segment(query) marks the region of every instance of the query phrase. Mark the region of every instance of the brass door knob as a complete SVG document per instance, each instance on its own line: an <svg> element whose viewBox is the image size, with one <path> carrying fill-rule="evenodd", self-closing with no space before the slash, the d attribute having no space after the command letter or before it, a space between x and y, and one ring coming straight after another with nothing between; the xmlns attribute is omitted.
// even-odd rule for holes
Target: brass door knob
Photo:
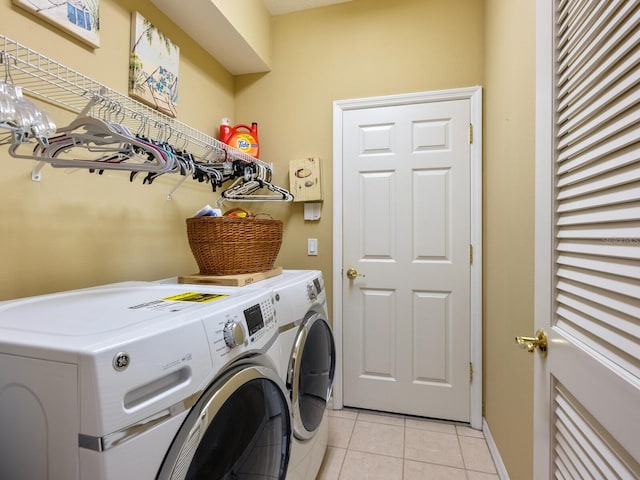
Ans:
<svg viewBox="0 0 640 480"><path fill-rule="evenodd" d="M352 268L349 268L346 273L348 279L352 280L359 276L365 277L365 275L363 274L359 274L356 269Z"/></svg>
<svg viewBox="0 0 640 480"><path fill-rule="evenodd" d="M516 343L524 348L531 353L538 349L538 350L542 356L546 356L548 348L548 339L546 333L543 329L539 329L536 333L536 337L516 336L515 339Z"/></svg>

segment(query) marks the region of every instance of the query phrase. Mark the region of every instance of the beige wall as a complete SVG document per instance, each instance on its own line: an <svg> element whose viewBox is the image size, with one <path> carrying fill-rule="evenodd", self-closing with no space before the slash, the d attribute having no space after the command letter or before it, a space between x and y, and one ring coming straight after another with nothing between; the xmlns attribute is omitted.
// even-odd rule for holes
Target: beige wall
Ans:
<svg viewBox="0 0 640 480"><path fill-rule="evenodd" d="M534 172L535 62L535 0L486 0L486 25L484 199L484 306L485 416L512 480L532 478L532 461L533 357L515 346L514 336L533 335Z"/></svg>
<svg viewBox="0 0 640 480"><path fill-rule="evenodd" d="M4 270L0 280L0 300L130 279L151 279L198 271L187 244L185 219L206 203L213 203L217 197L208 187L189 180L176 193L172 201L166 201L167 194L179 178L174 175L162 177L151 185L143 185L140 178L132 184L125 173L91 174L84 170L69 174L63 170L44 167L42 182L32 182L30 177L34 161L10 158L5 148L0 148L0 261ZM125 94L127 89L131 10L138 10L180 47L180 97L178 103L179 119L211 135L217 135L219 118L233 115L234 105L233 77L149 2L128 0L104 0L100 1L101 19L101 48L93 50L13 5L10 0L0 0L0 33ZM67 123L72 116L46 105L45 108L59 125Z"/></svg>

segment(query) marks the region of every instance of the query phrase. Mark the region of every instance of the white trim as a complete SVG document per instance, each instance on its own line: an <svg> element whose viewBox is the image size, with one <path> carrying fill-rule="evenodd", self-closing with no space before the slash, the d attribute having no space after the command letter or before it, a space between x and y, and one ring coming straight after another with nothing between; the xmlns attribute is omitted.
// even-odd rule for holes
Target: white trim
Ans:
<svg viewBox="0 0 640 480"><path fill-rule="evenodd" d="M483 382L482 345L483 319L482 288L483 256L482 233L483 214L482 197L482 141L483 137L482 120L482 89L478 86L476 91L470 96L470 114L473 126L473 142L470 149L471 163L470 174L471 182L470 186L471 210L471 242L473 246L473 262L471 266L470 303L470 357L473 364L473 380L471 384L470 399L470 422L472 427L480 429L482 418L482 388Z"/></svg>
<svg viewBox="0 0 640 480"><path fill-rule="evenodd" d="M474 258L471 268L470 327L470 356L474 371L473 380L470 387L470 422L472 427L478 429L482 427L482 250L482 87L477 86L466 88L336 101L333 104L333 271L333 327L337 353L333 393L334 408L341 409L343 404L342 350L343 346L342 331L342 254L343 250L342 239L342 207L343 203L342 190L342 149L343 111L441 101L466 100L470 101L470 114L473 127L473 142L470 149L471 174L471 242L473 246Z"/></svg>
<svg viewBox="0 0 640 480"><path fill-rule="evenodd" d="M554 111L553 105L554 89L554 37L553 33L554 17L554 2L538 0L536 7L536 92L535 157L535 225L534 264L534 325L533 332L542 327L549 332L552 305L553 213L553 205ZM533 433L533 479L543 480L549 477L551 456L550 449L550 397L550 381L541 356L535 355L534 363Z"/></svg>
<svg viewBox="0 0 640 480"><path fill-rule="evenodd" d="M491 433L487 422L485 418L483 418L483 424L482 429L485 439L487 445L493 460L496 470L498 476L500 480L510 480L508 473Z"/></svg>
<svg viewBox="0 0 640 480"><path fill-rule="evenodd" d="M333 107L333 225L333 300L332 325L336 350L336 360L333 387L333 407L338 410L343 408L343 403L342 332L342 212L342 135L343 124L342 119L343 108L338 102L334 102Z"/></svg>

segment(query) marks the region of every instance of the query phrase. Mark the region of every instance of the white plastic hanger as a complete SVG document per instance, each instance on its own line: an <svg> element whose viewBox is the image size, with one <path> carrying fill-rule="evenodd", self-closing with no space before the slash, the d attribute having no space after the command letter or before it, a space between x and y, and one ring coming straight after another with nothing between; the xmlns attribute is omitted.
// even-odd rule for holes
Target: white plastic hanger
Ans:
<svg viewBox="0 0 640 480"><path fill-rule="evenodd" d="M13 157L44 161L55 167L71 168L84 167L82 168L156 172L168 172L174 168L174 160L169 152L136 137L125 127L115 122L109 122L87 115L88 111L102 98L95 95L83 110L69 125L57 129L55 137L51 137L47 143L36 146L31 153L25 154L20 152L21 144L14 142L8 150Z"/></svg>
<svg viewBox="0 0 640 480"><path fill-rule="evenodd" d="M288 191L271 183L271 169L266 167L263 163L256 163L245 168L245 175L237 178L231 186L222 192L222 197L227 200L246 202L269 201L293 201L293 195ZM269 190L274 193L266 194L256 193L264 189Z"/></svg>

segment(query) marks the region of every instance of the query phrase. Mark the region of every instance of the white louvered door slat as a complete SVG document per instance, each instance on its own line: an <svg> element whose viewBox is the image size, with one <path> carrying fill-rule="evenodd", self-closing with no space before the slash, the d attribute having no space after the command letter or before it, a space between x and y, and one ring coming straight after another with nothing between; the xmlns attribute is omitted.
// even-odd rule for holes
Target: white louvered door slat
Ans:
<svg viewBox="0 0 640 480"><path fill-rule="evenodd" d="M580 11L580 16L573 17L569 19L574 28L565 28L562 34L558 39L558 61L561 62L571 53L576 54L583 51L586 46L593 41L593 36L584 33L600 18L607 15L606 9L616 8L613 1L610 5L602 1L601 3L592 3L589 7ZM565 25L570 22L564 21L561 23ZM598 30L591 28L592 33Z"/></svg>
<svg viewBox="0 0 640 480"><path fill-rule="evenodd" d="M559 90L558 101L559 107L563 108L573 100L596 84L601 75L611 71L615 63L626 55L634 50L634 45L637 40L637 34L638 17L636 13L634 16L626 19L624 24L610 30L605 29L600 32L591 45L598 48L590 49L575 57L568 55L564 58L558 69L560 74L558 85Z"/></svg>
<svg viewBox="0 0 640 480"><path fill-rule="evenodd" d="M598 147L602 152L602 142L612 138L612 136L626 132L632 135L631 141L633 141L633 135L637 135L637 131L629 130L631 123L639 120L633 111L625 111L623 115L618 115L611 118L602 118L595 122L584 126L595 133L591 134L568 144L559 157L560 162L561 161L590 152ZM606 145L609 146L610 142Z"/></svg>
<svg viewBox="0 0 640 480"><path fill-rule="evenodd" d="M559 86L563 85L568 78L575 84L585 77L579 75L592 69L584 69L585 65L600 65L599 69L608 64L610 58L596 59L593 54L606 52L618 47L615 42L631 31L636 17L627 15L635 8L630 2L618 0L610 3L609 8L592 23L585 23L582 31L574 32L580 35L575 37L575 41L564 41L561 36L557 45L556 59L558 63L557 72L559 76ZM559 90L560 95L567 95L566 90ZM596 1L590 3L596 6Z"/></svg>
<svg viewBox="0 0 640 480"><path fill-rule="evenodd" d="M571 244L559 243L558 248L559 253L565 250L574 252L574 255L560 254L557 259L558 265L579 267L611 274L621 274L632 278L636 271L637 266L634 261L620 260L607 260L595 258L592 254L594 249L587 245L582 248L583 244ZM575 252L581 251L586 255L581 255ZM630 254L629 258L634 258Z"/></svg>
<svg viewBox="0 0 640 480"><path fill-rule="evenodd" d="M627 165L633 165L637 158L637 154L633 144L625 149L618 150L612 154L600 158L599 163L589 163L581 168L569 171L565 170L564 175L558 181L558 187L563 187L567 185L577 183L589 178L597 176L610 171L619 169Z"/></svg>
<svg viewBox="0 0 640 480"><path fill-rule="evenodd" d="M590 91L592 95L584 101L562 106L562 113L559 117L559 121L562 125L558 132L559 136L563 137L562 144L558 145L562 148L564 144L568 143L565 135L573 128L584 123L586 118L611 103L613 99L622 97L618 104L616 113L623 111L625 107L633 105L634 95L623 96L637 81L636 72L631 69L637 64L640 53L634 52L628 58L616 64L608 75L606 79L601 79L601 83L608 87L603 91L598 90L599 85L594 86Z"/></svg>
<svg viewBox="0 0 640 480"><path fill-rule="evenodd" d="M572 475L566 478L581 479L592 478L605 480L625 480L637 478L636 474L629 467L619 453L612 449L611 440L603 438L598 430L598 426L581 405L564 390L559 387L554 398L557 430L556 437L558 448L571 452L574 464L579 464L581 473Z"/></svg>
<svg viewBox="0 0 640 480"><path fill-rule="evenodd" d="M623 94L637 82L635 76L637 72L624 71L625 77L615 84L614 88L598 96L592 89L593 95L585 105L574 104L575 112L565 111L563 117L560 121L562 127L559 131L560 142L558 146L561 150L598 130L598 127L616 119L634 105L637 100L633 94L625 95ZM632 58L628 59L628 63L619 65L620 70L626 69L630 65L636 64L640 58L640 52ZM625 121L624 126L629 126Z"/></svg>
<svg viewBox="0 0 640 480"><path fill-rule="evenodd" d="M537 208L547 213L537 215L536 230L550 234L546 240L542 234L536 239L536 322L543 325L549 336L548 356L536 358L536 426L541 419L544 436L536 435L536 458L543 460L544 466L536 462L535 479L640 479L640 74L640 0L591 1L587 0L539 1L538 49L548 53L538 54L539 77L539 111L537 122L537 170L549 173L537 176Z"/></svg>
<svg viewBox="0 0 640 480"><path fill-rule="evenodd" d="M628 146L634 146L638 142L637 132L633 131L627 131L613 138L606 139L601 145L586 153L582 152L582 158L572 158L568 157L567 152L562 152L558 153L559 158L565 163L558 166L558 174L569 172L574 168L579 166L588 164L589 162L598 161L603 157L611 154L612 150L619 148L622 149Z"/></svg>
<svg viewBox="0 0 640 480"><path fill-rule="evenodd" d="M616 293L606 292L601 289L597 289L589 286L577 288L573 284L559 280L557 286L558 290L568 294L573 294L579 297L586 298L601 304L607 303L607 307L619 312L626 314L637 319L638 317L638 306L629 305L626 296Z"/></svg>
<svg viewBox="0 0 640 480"><path fill-rule="evenodd" d="M628 221L633 218L637 218L640 214L640 202L636 202L626 205L621 205L617 210L607 209L594 209L587 211L567 212L562 218L558 219L558 226L582 224L590 224L594 225L600 223L604 225L606 231L606 222ZM608 241L608 237L602 239L605 244ZM629 242L635 242L634 238L629 238Z"/></svg>
<svg viewBox="0 0 640 480"><path fill-rule="evenodd" d="M634 165L630 165L625 168L617 168L613 171L598 175L596 178L592 177L589 182L580 181L570 182L558 182L558 186L562 187L558 197L559 201L566 198L575 198L575 197L588 194L594 191L600 191L622 185L627 185L630 181L634 182L640 179L640 173Z"/></svg>
<svg viewBox="0 0 640 480"><path fill-rule="evenodd" d="M640 195L640 182L638 185L630 184L626 184L593 193L588 192L585 194L558 201L558 213L570 212L579 210L584 211L589 209L608 208L613 208L617 205L625 203L634 195ZM563 194L560 192L559 197Z"/></svg>

